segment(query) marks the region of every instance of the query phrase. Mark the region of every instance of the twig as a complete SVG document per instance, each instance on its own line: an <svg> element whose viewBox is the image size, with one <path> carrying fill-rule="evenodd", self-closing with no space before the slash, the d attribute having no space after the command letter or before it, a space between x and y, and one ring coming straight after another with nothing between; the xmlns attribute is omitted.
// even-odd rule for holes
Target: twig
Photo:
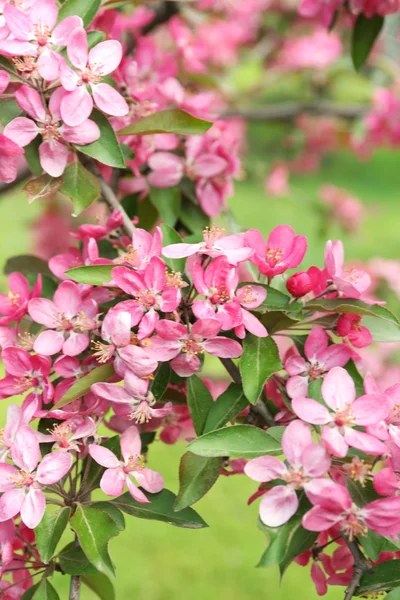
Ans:
<svg viewBox="0 0 400 600"><path fill-rule="evenodd" d="M246 120L253 121L271 121L292 119L304 113L308 113L316 115L323 115L334 116L348 119L352 119L360 117L368 111L368 105L362 104L341 104L324 101L305 103L291 102L279 104L273 104L258 108L242 109L229 109L221 116L226 117L240 117Z"/></svg>
<svg viewBox="0 0 400 600"><path fill-rule="evenodd" d="M70 583L69 600L79 600L80 596L81 582L81 577L79 576L71 576ZM74 547L79 549L79 541L77 535L75 535Z"/></svg>
<svg viewBox="0 0 400 600"><path fill-rule="evenodd" d="M135 230L135 227L119 201L111 187L104 180L94 162L86 157L80 156L80 160L89 171L94 174L99 181L101 189L102 196L111 211L118 210L121 214L123 218L123 229L127 236L131 238Z"/></svg>
<svg viewBox="0 0 400 600"><path fill-rule="evenodd" d="M354 560L353 575L351 580L348 586L345 591L345 595L344 600L350 600L353 598L355 591L359 585L361 579L364 573L370 569L371 565L370 563L361 551L358 543L354 540L350 541L346 536L342 535L343 538L346 544L353 556Z"/></svg>

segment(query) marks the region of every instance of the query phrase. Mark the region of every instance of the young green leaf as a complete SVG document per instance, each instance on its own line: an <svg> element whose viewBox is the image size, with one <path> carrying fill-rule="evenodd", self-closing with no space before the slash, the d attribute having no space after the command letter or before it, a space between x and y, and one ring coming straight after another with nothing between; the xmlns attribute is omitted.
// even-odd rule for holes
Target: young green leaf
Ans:
<svg viewBox="0 0 400 600"><path fill-rule="evenodd" d="M399 560L391 560L374 566L373 568L362 576L359 587L355 590L355 595L359 596L373 592L388 591L392 590L400 586L400 581Z"/></svg>
<svg viewBox="0 0 400 600"><path fill-rule="evenodd" d="M96 574L88 574L82 576L82 583L87 586L90 590L94 592L100 600L115 600L115 591L112 583L106 575L102 573Z"/></svg>
<svg viewBox="0 0 400 600"><path fill-rule="evenodd" d="M106 165L117 168L126 168L125 160L121 149L113 128L106 117L101 113L95 109L92 113L90 117L98 126L100 130L100 138L96 141L87 145L77 146L76 147L79 151L93 158Z"/></svg>
<svg viewBox="0 0 400 600"><path fill-rule="evenodd" d="M80 547L76 547L74 542L70 542L61 552L58 557L60 566L65 574L76 576L98 574L99 572L90 561L89 561Z"/></svg>
<svg viewBox="0 0 400 600"><path fill-rule="evenodd" d="M104 512L113 520L117 527L119 531L123 531L125 528L125 519L121 511L115 506L108 501L98 501L100 502L95 502L90 505L91 507Z"/></svg>
<svg viewBox="0 0 400 600"><path fill-rule="evenodd" d="M243 410L247 407L248 401L241 386L236 384L231 384L227 390L212 404L208 414L204 430L205 433L209 432L215 429L219 429L232 420Z"/></svg>
<svg viewBox="0 0 400 600"><path fill-rule="evenodd" d="M187 401L194 428L197 435L201 435L204 431L206 422L211 408L214 402L212 397L207 387L196 375L193 375L187 379Z"/></svg>
<svg viewBox="0 0 400 600"><path fill-rule="evenodd" d="M244 392L249 401L254 405L260 396L265 382L276 372L282 369L282 365L280 360L277 345L271 337L261 338L249 333L244 340L243 349L243 354L240 361L240 371L242 378Z"/></svg>
<svg viewBox="0 0 400 600"><path fill-rule="evenodd" d="M61 6L58 15L58 22L59 22L68 17L76 15L82 18L85 29L92 21L96 15L101 5L101 0L66 0Z"/></svg>
<svg viewBox="0 0 400 600"><path fill-rule="evenodd" d="M196 529L207 527L205 521L191 508L186 508L178 512L174 511L174 504L177 497L170 491L165 489L156 494L146 494L151 503L147 504L141 504L134 500L128 491L111 502L122 511L137 518L160 521L179 527L185 528Z"/></svg>
<svg viewBox="0 0 400 600"><path fill-rule="evenodd" d="M96 265L77 267L66 271L66 274L74 281L85 284L102 286L112 280L112 270L117 265L111 264L109 265Z"/></svg>
<svg viewBox="0 0 400 600"><path fill-rule="evenodd" d="M90 172L78 161L73 161L65 170L63 176L63 182L60 191L67 196L73 201L73 215L78 216L84 210L94 201L100 196L100 185L98 179Z"/></svg>
<svg viewBox="0 0 400 600"><path fill-rule="evenodd" d="M108 381L114 373L113 363L109 363L96 368L75 382L62 398L54 405L53 410L56 410L65 406L89 392L91 387L94 383Z"/></svg>
<svg viewBox="0 0 400 600"><path fill-rule="evenodd" d="M118 535L119 531L115 523L105 512L79 504L73 517L70 522L72 528L78 536L79 543L88 560L100 571L108 575L114 576L114 568L108 552L108 543L110 539Z"/></svg>
<svg viewBox="0 0 400 600"><path fill-rule="evenodd" d="M181 510L195 503L203 497L212 487L220 475L222 464L222 458L206 458L192 454L191 452L186 452L181 458L179 470L179 480L180 484L179 491L174 506L175 511Z"/></svg>
<svg viewBox="0 0 400 600"><path fill-rule="evenodd" d="M164 363L160 363L154 377L151 387L151 392L157 401L157 403L161 401L168 387L170 381L171 375L171 369L169 363L165 362Z"/></svg>
<svg viewBox="0 0 400 600"><path fill-rule="evenodd" d="M56 511L51 507L48 506L40 523L35 529L35 535L37 547L41 558L44 563L48 563L54 554L58 543L67 525L70 515L71 509L68 507L64 507Z"/></svg>
<svg viewBox="0 0 400 600"><path fill-rule="evenodd" d="M238 425L236 426L223 428L205 434L189 443L188 448L192 453L205 457L222 457L226 456L252 458L265 455L269 455L276 456L282 453L281 447L281 443L275 439L266 432L256 427L248 425Z"/></svg>
<svg viewBox="0 0 400 600"><path fill-rule="evenodd" d="M140 119L124 128L118 131L118 135L145 135L161 133L169 133L185 135L200 135L204 133L211 127L213 123L197 118L182 110L178 109L172 109L159 112Z"/></svg>
<svg viewBox="0 0 400 600"><path fill-rule="evenodd" d="M34 594L31 596L32 600L60 600L58 593L52 585L47 578L43 579L35 590Z"/></svg>
<svg viewBox="0 0 400 600"><path fill-rule="evenodd" d="M384 600L400 600L400 587L393 589L390 593L386 595Z"/></svg>
<svg viewBox="0 0 400 600"><path fill-rule="evenodd" d="M173 187L171 188L161 189L155 188L151 188L150 193L150 200L158 212L163 223L173 228L179 216L181 203L181 197L179 187Z"/></svg>
<svg viewBox="0 0 400 600"><path fill-rule="evenodd" d="M351 54L354 67L357 71L362 67L367 59L378 36L384 24L384 18L379 15L375 15L368 19L363 13L360 13L357 18L353 31L351 45Z"/></svg>

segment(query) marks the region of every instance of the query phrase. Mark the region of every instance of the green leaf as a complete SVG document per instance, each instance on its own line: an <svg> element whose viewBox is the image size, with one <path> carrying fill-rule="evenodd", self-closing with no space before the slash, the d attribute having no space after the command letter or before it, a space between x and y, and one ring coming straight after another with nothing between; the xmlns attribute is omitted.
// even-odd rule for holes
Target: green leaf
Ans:
<svg viewBox="0 0 400 600"><path fill-rule="evenodd" d="M309 503L303 498L296 514L287 522L281 526L276 528L268 527L260 522L260 529L267 535L268 541L268 545L259 562L258 567L269 567L273 565L278 565L282 576L294 558L311 548L319 533L306 530L302 527L302 518L304 514L310 507Z"/></svg>
<svg viewBox="0 0 400 600"><path fill-rule="evenodd" d="M193 375L187 379L187 401L194 428L197 435L201 435L204 431L207 418L214 401L206 385L195 375Z"/></svg>
<svg viewBox="0 0 400 600"><path fill-rule="evenodd" d="M180 483L179 492L175 501L174 510L178 511L190 506L202 498L211 488L217 480L221 472L222 462L222 458L206 458L192 454L191 452L186 452L181 458L179 470L179 481Z"/></svg>
<svg viewBox="0 0 400 600"><path fill-rule="evenodd" d="M125 528L125 519L121 511L115 506L108 501L100 501L90 504L91 508L95 508L104 512L113 520L117 527L119 531L123 531Z"/></svg>
<svg viewBox="0 0 400 600"><path fill-rule="evenodd" d="M333 312L343 314L357 314L363 316L377 317L383 320L397 324L399 324L399 321L392 312L380 305L367 304L357 299L342 299L337 299L319 300L312 300L304 305L305 310L312 309L319 312Z"/></svg>
<svg viewBox="0 0 400 600"><path fill-rule="evenodd" d="M36 589L33 595L31 596L32 600L60 600L58 593L48 580L47 578L42 580Z"/></svg>
<svg viewBox="0 0 400 600"><path fill-rule="evenodd" d="M25 591L23 595L21 596L20 600L32 600L33 597L35 592L39 586L40 584L40 582L39 582Z"/></svg>
<svg viewBox="0 0 400 600"><path fill-rule="evenodd" d="M94 201L100 196L100 185L98 179L84 167L79 161L75 161L66 168L63 174L63 182L61 188L61 192L70 198L73 202L73 216L77 216L84 210Z"/></svg>
<svg viewBox="0 0 400 600"><path fill-rule="evenodd" d="M364 388L364 384L363 379L358 370L353 360L350 360L345 367L346 370L352 378L354 382L356 390L356 394L357 398L365 394Z"/></svg>
<svg viewBox="0 0 400 600"><path fill-rule="evenodd" d="M73 268L65 272L75 282L91 285L103 286L104 284L109 283L112 279L112 270L117 265L113 264L108 265L96 265Z"/></svg>
<svg viewBox="0 0 400 600"><path fill-rule="evenodd" d="M219 429L205 434L189 443L188 448L192 453L205 457L223 457L227 456L252 458L265 455L269 455L276 456L282 454L281 443L275 439L266 432L256 427L248 425L238 425L236 426Z"/></svg>
<svg viewBox="0 0 400 600"><path fill-rule="evenodd" d="M116 168L126 168L125 160L121 149L113 128L107 118L101 113L95 109L92 113L90 117L99 127L101 136L98 140L90 144L79 146L75 146L79 151L97 160L101 163Z"/></svg>
<svg viewBox="0 0 400 600"><path fill-rule="evenodd" d="M115 591L112 583L106 575L102 573L91 575L86 575L82 576L82 583L85 585L97 595L100 600L115 600Z"/></svg>
<svg viewBox="0 0 400 600"><path fill-rule="evenodd" d="M109 363L96 368L80 379L73 384L66 393L54 406L52 410L56 410L65 406L89 392L91 387L94 383L108 381L114 373L113 363Z"/></svg>
<svg viewBox="0 0 400 600"><path fill-rule="evenodd" d="M51 199L54 195L61 187L63 183L62 177L54 178L46 173L38 177L29 181L24 185L23 189L27 196L28 202L32 203L37 200L42 200Z"/></svg>
<svg viewBox="0 0 400 600"><path fill-rule="evenodd" d="M169 133L185 135L200 135L204 133L211 127L213 123L199 119L180 109L171 109L155 113L139 120L118 131L118 135L144 135L162 133Z"/></svg>
<svg viewBox="0 0 400 600"><path fill-rule="evenodd" d="M105 32L95 30L87 32L88 44L88 48L90 49L105 40L106 36Z"/></svg>
<svg viewBox="0 0 400 600"><path fill-rule="evenodd" d="M134 500L128 492L113 500L112 503L124 512L135 517L144 519L161 521L178 527L196 529L207 527L207 525L201 517L192 508L186 508L178 512L174 512L174 503L177 497L170 491L165 489L156 494L145 493L151 504L141 504Z"/></svg>
<svg viewBox="0 0 400 600"><path fill-rule="evenodd" d="M355 595L359 596L370 592L389 591L394 589L400 586L400 562L398 559L387 561L375 566L369 571L362 576L359 587L355 590Z"/></svg>
<svg viewBox="0 0 400 600"><path fill-rule="evenodd" d="M172 228L167 225L163 224L161 226L161 230L163 234L163 247L171 244L181 243L182 240L178 233ZM183 273L185 269L185 259L169 259L164 257L164 260L168 267L174 271Z"/></svg>
<svg viewBox="0 0 400 600"><path fill-rule="evenodd" d="M181 195L178 187L173 187L164 189L152 188L150 190L150 200L151 202L157 210L162 221L167 225L173 227L178 219L181 205Z"/></svg>
<svg viewBox="0 0 400 600"><path fill-rule="evenodd" d="M96 15L101 5L101 0L66 0L61 7L58 14L58 23L67 17L75 15L81 17L85 28L90 24Z"/></svg>
<svg viewBox="0 0 400 600"><path fill-rule="evenodd" d="M4 127L11 121L21 115L23 111L21 109L15 100L11 99L9 100L0 100L0 123Z"/></svg>
<svg viewBox="0 0 400 600"><path fill-rule="evenodd" d="M41 143L41 137L38 136L33 140L24 148L25 152L24 157L32 174L38 177L43 173L43 170L40 162L39 147Z"/></svg>
<svg viewBox="0 0 400 600"><path fill-rule="evenodd" d="M51 277L53 276L47 264L43 259L30 255L18 255L8 259L6 263L3 271L6 276L13 272L17 271L26 276L32 274L45 274Z"/></svg>
<svg viewBox="0 0 400 600"><path fill-rule="evenodd" d="M271 337L260 338L252 334L248 334L245 339L243 345L243 353L240 362L240 372L242 377L243 387L246 396L251 403L255 404L260 396L266 381L276 372L282 369L282 365L279 356L277 345Z"/></svg>
<svg viewBox="0 0 400 600"><path fill-rule="evenodd" d="M358 483L349 478L347 484L348 490L354 502L357 506L361 507L380 498L379 494L375 490L371 481L366 481L364 486L362 486Z"/></svg>
<svg viewBox="0 0 400 600"><path fill-rule="evenodd" d="M400 587L398 588L396 588L386 595L384 600L400 600Z"/></svg>
<svg viewBox="0 0 400 600"><path fill-rule="evenodd" d="M315 400L321 404L325 406L325 403L322 397L322 386L323 380L324 379L320 378L313 381L309 384L308 389L307 397L311 398Z"/></svg>
<svg viewBox="0 0 400 600"><path fill-rule="evenodd" d="M151 386L151 392L157 401L157 403L161 401L168 387L170 381L171 375L171 370L170 366L168 362L163 362L165 363L160 363L155 374L154 379Z"/></svg>
<svg viewBox="0 0 400 600"><path fill-rule="evenodd" d="M78 576L94 574L98 574L100 572L89 561L81 548L75 546L74 542L72 542L63 549L59 555L59 560L60 566L64 573L71 575Z"/></svg>
<svg viewBox="0 0 400 600"><path fill-rule="evenodd" d="M180 215L180 219L185 227L190 230L194 234L201 234L206 227L210 225L210 218L205 214L197 203L197 199L193 198L196 204L194 204L185 197L182 202L181 212Z"/></svg>
<svg viewBox="0 0 400 600"><path fill-rule="evenodd" d="M384 320L373 317L365 316L361 323L369 329L375 342L396 342L400 341L400 327L397 320Z"/></svg>
<svg viewBox="0 0 400 600"><path fill-rule="evenodd" d="M88 560L100 571L108 575L114 576L114 568L108 552L108 543L111 538L117 536L119 532L117 527L113 520L104 512L96 509L84 506L79 504L74 515L70 521L71 527L78 536L79 543Z"/></svg>
<svg viewBox="0 0 400 600"><path fill-rule="evenodd" d="M359 541L364 550L369 558L373 561L377 561L381 552L385 550L386 541L385 537L379 535L372 530L368 530L366 534L359 537Z"/></svg>
<svg viewBox="0 0 400 600"><path fill-rule="evenodd" d="M159 215L155 207L151 202L149 196L139 201L137 205L137 215L140 227L149 231L155 227L159 219Z"/></svg>
<svg viewBox="0 0 400 600"><path fill-rule="evenodd" d="M241 386L236 384L231 384L227 390L221 395L217 399L212 405L208 414L204 430L205 433L209 432L215 429L219 429L232 420L243 410L247 407L248 401Z"/></svg>
<svg viewBox="0 0 400 600"><path fill-rule="evenodd" d="M48 563L54 554L58 543L68 523L71 510L69 507L64 507L56 511L51 507L48 506L40 523L35 529L35 535L37 547L41 558L44 563Z"/></svg>
<svg viewBox="0 0 400 600"><path fill-rule="evenodd" d="M353 31L351 45L351 54L354 67L357 71L362 67L367 59L376 40L384 24L384 18L378 14L368 19L363 13L360 13L354 26Z"/></svg>

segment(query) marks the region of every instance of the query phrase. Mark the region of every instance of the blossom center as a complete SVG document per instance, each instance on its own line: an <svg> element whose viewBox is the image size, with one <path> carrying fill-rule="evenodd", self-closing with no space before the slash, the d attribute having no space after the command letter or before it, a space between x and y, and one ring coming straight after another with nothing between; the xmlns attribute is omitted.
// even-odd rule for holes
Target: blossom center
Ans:
<svg viewBox="0 0 400 600"><path fill-rule="evenodd" d="M51 32L47 25L41 24L35 24L34 27L34 34L36 38L37 44L42 47L46 46L51 36Z"/></svg>
<svg viewBox="0 0 400 600"><path fill-rule="evenodd" d="M196 355L204 353L204 350L200 344L190 337L188 340L183 341L183 343L182 352L193 355Z"/></svg>
<svg viewBox="0 0 400 600"><path fill-rule="evenodd" d="M222 304L228 302L229 302L230 298L228 291L225 285L221 284L218 288L213 288L211 291L212 293L210 297L210 301L214 304Z"/></svg>
<svg viewBox="0 0 400 600"><path fill-rule="evenodd" d="M270 266L275 267L281 260L284 254L284 250L277 248L272 248L268 247L266 251L266 260Z"/></svg>
<svg viewBox="0 0 400 600"><path fill-rule="evenodd" d="M222 237L224 232L224 228L221 228L214 225L210 226L212 227L206 227L203 231L203 237L204 241L206 244L207 249L211 249L214 244L218 240Z"/></svg>
<svg viewBox="0 0 400 600"><path fill-rule="evenodd" d="M98 341L92 341L91 346L95 351L92 355L96 357L97 362L101 363L105 363L109 361L113 356L115 347L111 344L104 344Z"/></svg>
<svg viewBox="0 0 400 600"><path fill-rule="evenodd" d="M292 486L292 489L297 490L303 488L304 484L308 482L310 478L305 476L302 469L289 469L287 473L284 478L288 485Z"/></svg>
<svg viewBox="0 0 400 600"><path fill-rule="evenodd" d="M61 134L59 130L59 123L51 120L47 120L43 125L43 127L41 131L42 138L46 141L57 140L61 138Z"/></svg>
<svg viewBox="0 0 400 600"><path fill-rule="evenodd" d="M335 417L335 423L338 427L342 427L350 424L354 424L354 423L355 416L351 408L351 405L350 405L343 410L339 411L336 412Z"/></svg>
<svg viewBox="0 0 400 600"><path fill-rule="evenodd" d="M143 470L145 465L145 461L143 456L141 455L135 455L137 456L130 455L126 460L124 465L123 466L123 470L125 474L128 474L133 471Z"/></svg>
<svg viewBox="0 0 400 600"><path fill-rule="evenodd" d="M10 478L13 483L14 483L16 487L29 487L33 484L35 479L32 473L22 470L21 469L18 473Z"/></svg>
<svg viewBox="0 0 400 600"><path fill-rule="evenodd" d="M20 293L10 291L8 294L8 301L11 306L19 306L21 298Z"/></svg>
<svg viewBox="0 0 400 600"><path fill-rule="evenodd" d="M343 520L341 524L341 528L350 541L353 541L357 537L361 536L365 536L368 531L368 529L365 524L363 511L354 505L347 513L343 513Z"/></svg>

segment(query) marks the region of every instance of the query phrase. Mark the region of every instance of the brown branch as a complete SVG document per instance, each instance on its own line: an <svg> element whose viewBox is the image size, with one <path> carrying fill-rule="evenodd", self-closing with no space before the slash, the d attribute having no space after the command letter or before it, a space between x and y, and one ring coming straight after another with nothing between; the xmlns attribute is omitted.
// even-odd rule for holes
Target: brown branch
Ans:
<svg viewBox="0 0 400 600"><path fill-rule="evenodd" d="M352 554L354 559L353 574L352 578L348 586L345 591L345 595L344 600L350 600L353 598L354 594L360 583L362 576L371 568L371 564L361 551L357 541L353 540L350 541L346 536L342 535L343 538L347 546Z"/></svg>
<svg viewBox="0 0 400 600"><path fill-rule="evenodd" d="M153 30L158 26L169 21L175 15L179 14L179 3L176 1L172 1L171 0L162 2L156 10L154 19L152 21L142 28L142 34L145 35L149 33Z"/></svg>
<svg viewBox="0 0 400 600"><path fill-rule="evenodd" d="M368 110L369 106L364 104L341 104L324 101L306 103L296 102L291 102L267 105L259 108L230 109L223 113L222 117L239 117L251 121L275 121L292 119L302 114L307 113L314 115L324 115L349 119L353 119L363 116Z"/></svg>
<svg viewBox="0 0 400 600"><path fill-rule="evenodd" d="M79 600L80 598L81 580L81 576L71 576L70 581L69 600ZM79 548L79 541L77 535L75 534L74 546L75 548Z"/></svg>

